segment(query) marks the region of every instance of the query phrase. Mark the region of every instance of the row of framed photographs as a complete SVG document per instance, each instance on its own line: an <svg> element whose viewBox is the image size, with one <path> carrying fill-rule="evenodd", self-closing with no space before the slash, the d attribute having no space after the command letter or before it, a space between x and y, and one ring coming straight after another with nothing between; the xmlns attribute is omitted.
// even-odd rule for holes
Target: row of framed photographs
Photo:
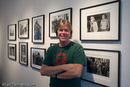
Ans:
<svg viewBox="0 0 130 87"><path fill-rule="evenodd" d="M119 12L120 2L118 1L112 1L114 2L110 2L97 5L83 8L80 9L80 40L83 41L89 40L93 41L97 40L100 41L104 40L108 41L113 40L111 41L116 41L120 40L119 21L119 16L120 10ZM49 13L49 37L51 38L55 38L56 36L55 32L56 30L56 26L59 20L62 19L66 19L72 23L72 8L68 8L64 9L56 11ZM32 17L32 42L35 43L44 43L44 37L45 19L45 15L42 15L38 16ZM29 37L29 19L24 19L19 21L18 22L18 37L21 39L28 39ZM11 24L9 25L8 26L8 40L16 41L16 24Z"/></svg>
<svg viewBox="0 0 130 87"><path fill-rule="evenodd" d="M42 63L42 62L44 58L45 52L46 54L46 49L42 48L38 48L32 47L30 49L30 63L31 67L36 69L40 70ZM26 42L19 42L19 63L23 65L28 66L28 43ZM17 54L16 56L17 53L18 55L17 51L16 47L17 48L16 44L8 43L8 58L12 60L16 61Z"/></svg>
<svg viewBox="0 0 130 87"><path fill-rule="evenodd" d="M112 87L119 87L119 80L120 58L120 51L110 50L93 49L84 49L86 57L86 60L87 66L84 67L83 72L81 78L83 80L98 84L105 86ZM44 58L46 51L47 50L43 48L39 48L31 47L30 50L30 61L31 67L35 68L40 70L42 62ZM27 66L28 64L28 43L24 42L19 42L19 63ZM8 46L8 57L13 60L16 60L17 49L16 48L16 44L13 44L9 43ZM52 44L49 45L53 45L53 42Z"/></svg>
<svg viewBox="0 0 130 87"><path fill-rule="evenodd" d="M40 16L32 17L32 42L35 43L44 43L44 29L45 23L44 25L45 16L43 15L38 15ZM29 19L22 19L24 20L19 20L18 23L18 38L21 39L28 39L29 37ZM16 24L12 24L8 25L8 40L11 41L16 41Z"/></svg>

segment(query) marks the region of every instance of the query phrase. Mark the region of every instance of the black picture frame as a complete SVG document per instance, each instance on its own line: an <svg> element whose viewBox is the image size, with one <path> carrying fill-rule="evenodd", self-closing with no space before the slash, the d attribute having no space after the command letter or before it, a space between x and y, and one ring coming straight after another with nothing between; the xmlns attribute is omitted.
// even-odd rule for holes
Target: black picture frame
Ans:
<svg viewBox="0 0 130 87"><path fill-rule="evenodd" d="M12 24L8 25L8 29L7 27L8 31L8 40L11 41L16 41L16 24Z"/></svg>
<svg viewBox="0 0 130 87"><path fill-rule="evenodd" d="M37 44L43 44L44 42L44 35L45 31L44 33L45 23L45 15L40 15L38 16L32 17L32 43Z"/></svg>
<svg viewBox="0 0 130 87"><path fill-rule="evenodd" d="M28 43L26 42L19 42L19 63L23 65L28 66Z"/></svg>
<svg viewBox="0 0 130 87"><path fill-rule="evenodd" d="M8 58L12 60L16 61L16 55L17 53L16 44L10 43L8 43Z"/></svg>
<svg viewBox="0 0 130 87"><path fill-rule="evenodd" d="M39 70L41 69L42 62L44 59L46 53L46 49L42 48L39 48L31 47L30 52L30 64L32 68Z"/></svg>
<svg viewBox="0 0 130 87"><path fill-rule="evenodd" d="M120 39L120 29L119 25L120 21L120 1L113 1L111 2L105 3L93 6L82 8L80 10L80 40L83 41L119 41Z"/></svg>
<svg viewBox="0 0 130 87"><path fill-rule="evenodd" d="M120 84L120 69L119 71L120 67L120 51L116 50L106 50L102 49L104 50L100 49L89 49L85 48L84 51L86 56L86 60L87 66L84 67L82 74L81 79L87 81L98 84L99 85L101 85L107 87L120 87L119 82Z"/></svg>
<svg viewBox="0 0 130 87"><path fill-rule="evenodd" d="M18 38L21 39L28 39L29 37L29 19L27 18L28 19L19 20L18 23Z"/></svg>
<svg viewBox="0 0 130 87"><path fill-rule="evenodd" d="M49 37L52 38L56 38L56 32L55 34L56 26L57 24L60 19L67 19L72 25L72 8L70 8L72 7L68 8L56 11L52 12L49 13Z"/></svg>

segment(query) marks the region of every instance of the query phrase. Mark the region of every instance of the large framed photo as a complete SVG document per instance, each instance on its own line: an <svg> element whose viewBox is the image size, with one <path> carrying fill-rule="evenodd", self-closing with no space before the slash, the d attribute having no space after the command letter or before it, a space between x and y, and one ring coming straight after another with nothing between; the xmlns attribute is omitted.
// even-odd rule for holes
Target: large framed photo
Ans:
<svg viewBox="0 0 130 87"><path fill-rule="evenodd" d="M8 58L16 61L16 44L13 44L9 43L8 46Z"/></svg>
<svg viewBox="0 0 130 87"><path fill-rule="evenodd" d="M59 20L62 19L67 19L72 25L72 8L66 8L68 9L64 9L53 12L49 13L49 37L53 37L51 38L55 37L54 38L56 37L56 32L55 34L56 30L56 25L57 25Z"/></svg>
<svg viewBox="0 0 130 87"><path fill-rule="evenodd" d="M19 20L18 23L18 37L21 39L28 39L29 37L29 19L22 19L24 20Z"/></svg>
<svg viewBox="0 0 130 87"><path fill-rule="evenodd" d="M118 41L120 40L119 21L119 15L120 11L119 13L120 2L118 1L115 1L111 2L102 4L89 7L83 8L80 9L80 40L83 41L90 41L88 40L93 41Z"/></svg>
<svg viewBox="0 0 130 87"><path fill-rule="evenodd" d="M8 40L11 41L16 41L16 24L12 24L8 25Z"/></svg>
<svg viewBox="0 0 130 87"><path fill-rule="evenodd" d="M30 55L31 59L30 57L31 61L30 64L31 62L31 67L39 70L41 69L42 62L44 58L46 51L46 49L40 48L34 48L32 47L30 51L31 53L30 52L31 57Z"/></svg>
<svg viewBox="0 0 130 87"><path fill-rule="evenodd" d="M19 42L19 63L27 66L28 64L28 43L26 42Z"/></svg>
<svg viewBox="0 0 130 87"><path fill-rule="evenodd" d="M44 24L45 16L43 15L38 16L32 17L32 42L35 43L44 43L44 28L45 24L44 26L45 22Z"/></svg>
<svg viewBox="0 0 130 87"><path fill-rule="evenodd" d="M95 83L102 85L106 87L106 86L109 87L119 87L119 68L120 64L119 66L120 62L120 51L105 50L89 49L84 49L86 57L86 60L87 66L84 67L83 72L81 77L82 79L90 82Z"/></svg>

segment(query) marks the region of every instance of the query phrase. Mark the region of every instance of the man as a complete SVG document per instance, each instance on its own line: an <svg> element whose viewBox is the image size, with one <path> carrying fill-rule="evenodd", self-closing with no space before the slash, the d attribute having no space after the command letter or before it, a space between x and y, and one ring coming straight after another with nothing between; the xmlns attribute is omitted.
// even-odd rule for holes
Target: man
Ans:
<svg viewBox="0 0 130 87"><path fill-rule="evenodd" d="M80 81L80 77L82 72L83 66L86 65L85 59L85 55L82 46L78 44L71 41L70 40L71 36L72 38L72 28L70 23L66 20L60 20L57 26L56 34L58 39L59 39L59 43L53 46L49 47L45 56L45 58L42 65L41 70L41 75L44 76L50 76L50 87L81 87Z"/></svg>

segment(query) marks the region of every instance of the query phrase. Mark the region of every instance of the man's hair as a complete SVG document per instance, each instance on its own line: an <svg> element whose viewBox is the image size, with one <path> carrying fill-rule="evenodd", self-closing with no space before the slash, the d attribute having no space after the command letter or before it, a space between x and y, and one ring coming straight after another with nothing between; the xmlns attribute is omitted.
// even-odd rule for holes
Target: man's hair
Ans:
<svg viewBox="0 0 130 87"><path fill-rule="evenodd" d="M65 19L60 19L58 22L57 26L56 27L56 36L57 34L58 29L62 26L66 26L65 25L69 28L70 32L70 39L72 36L72 27L71 23L67 20L66 19L64 20Z"/></svg>

